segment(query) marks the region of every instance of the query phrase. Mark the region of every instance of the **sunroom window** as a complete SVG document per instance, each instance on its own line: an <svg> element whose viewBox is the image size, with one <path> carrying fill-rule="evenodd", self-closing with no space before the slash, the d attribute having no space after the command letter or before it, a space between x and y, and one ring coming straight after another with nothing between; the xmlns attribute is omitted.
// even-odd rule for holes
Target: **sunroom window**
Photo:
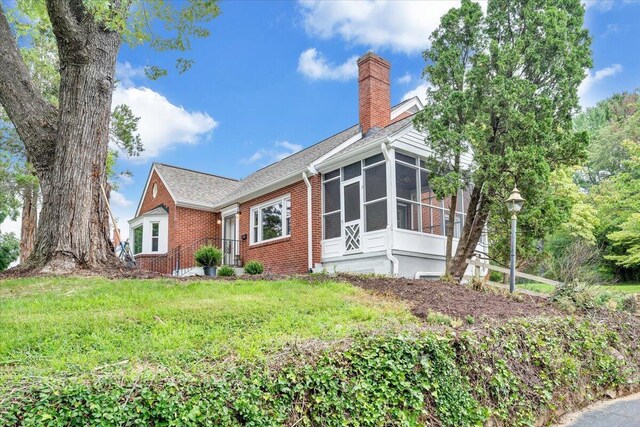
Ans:
<svg viewBox="0 0 640 427"><path fill-rule="evenodd" d="M291 232L291 223L290 218L291 204L290 197L286 196L281 199L276 199L259 206L252 208L251 215L252 243L257 243L289 236Z"/></svg>
<svg viewBox="0 0 640 427"><path fill-rule="evenodd" d="M154 252L158 252L159 242L159 223L157 222L153 222L152 224L151 222L152 229L151 240L152 246L151 251Z"/></svg>
<svg viewBox="0 0 640 427"><path fill-rule="evenodd" d="M437 235L445 235L451 199L438 200L430 186L424 160L396 151L396 202L397 228ZM468 196L469 192L460 190L456 208L456 219L454 229L454 237L459 238L463 227Z"/></svg>
<svg viewBox="0 0 640 427"><path fill-rule="evenodd" d="M382 154L378 154L327 173L323 175L323 239L339 238L342 234L342 223L356 221L364 216L363 226L365 232L380 230L387 228L387 194L386 163Z"/></svg>

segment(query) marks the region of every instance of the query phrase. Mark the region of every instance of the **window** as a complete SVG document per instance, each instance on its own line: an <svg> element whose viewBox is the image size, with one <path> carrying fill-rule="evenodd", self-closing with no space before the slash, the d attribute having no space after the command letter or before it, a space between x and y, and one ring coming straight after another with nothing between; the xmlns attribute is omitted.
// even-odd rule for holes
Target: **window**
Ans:
<svg viewBox="0 0 640 427"><path fill-rule="evenodd" d="M431 189L428 178L428 172L425 168L427 163L423 160L396 151L396 200L397 228L444 236L446 232L451 199L439 200ZM454 230L454 237L459 238L463 227L470 190L459 191L457 203Z"/></svg>
<svg viewBox="0 0 640 427"><path fill-rule="evenodd" d="M139 226L133 229L133 249L134 255L142 252L143 229L143 226Z"/></svg>
<svg viewBox="0 0 640 427"><path fill-rule="evenodd" d="M291 205L290 196L286 197L266 203L258 207L252 208L252 222L251 226L252 230L252 243L257 243L261 242L289 236L291 232Z"/></svg>
<svg viewBox="0 0 640 427"><path fill-rule="evenodd" d="M151 223L152 229L151 241L152 245L151 250L152 252L156 252L158 251L159 241L159 223L157 222L153 222L155 223Z"/></svg>
<svg viewBox="0 0 640 427"><path fill-rule="evenodd" d="M345 222L360 220L363 210L365 232L380 230L387 228L387 190L385 157L381 154L377 154L361 161L353 163L342 168L327 173L323 175L324 196L323 201L323 239L331 239L340 237L343 215ZM363 176L363 190L362 197L359 183L342 185L342 182L361 176Z"/></svg>
<svg viewBox="0 0 640 427"><path fill-rule="evenodd" d="M157 196L158 188L157 183L154 183L152 189L152 197L155 199Z"/></svg>
<svg viewBox="0 0 640 427"><path fill-rule="evenodd" d="M387 210L386 197L387 193L386 184L386 163L378 163L373 166L365 168L364 172L365 184L364 182L365 196L365 232L385 229L387 226ZM365 165L371 158L365 160Z"/></svg>
<svg viewBox="0 0 640 427"><path fill-rule="evenodd" d="M341 219L340 215L341 211L340 182L340 169L337 170L324 175L324 195L323 216L324 238L329 239L340 237L341 233L340 227L341 223Z"/></svg>

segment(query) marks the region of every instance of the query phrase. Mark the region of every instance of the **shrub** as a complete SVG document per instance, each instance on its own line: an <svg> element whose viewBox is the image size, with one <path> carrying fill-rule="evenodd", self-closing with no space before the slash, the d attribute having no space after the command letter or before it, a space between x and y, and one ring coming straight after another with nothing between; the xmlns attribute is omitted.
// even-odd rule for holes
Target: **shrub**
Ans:
<svg viewBox="0 0 640 427"><path fill-rule="evenodd" d="M235 270L230 266L223 266L218 269L217 274L219 276L223 277L227 277L234 276L235 274Z"/></svg>
<svg viewBox="0 0 640 427"><path fill-rule="evenodd" d="M194 255L197 265L203 267L211 267L215 266L219 264L222 258L222 251L218 248L208 245L210 246L203 246L196 251Z"/></svg>
<svg viewBox="0 0 640 427"><path fill-rule="evenodd" d="M247 262L244 267L244 271L246 274L253 275L262 274L264 271L264 267L262 263L258 261L254 260Z"/></svg>

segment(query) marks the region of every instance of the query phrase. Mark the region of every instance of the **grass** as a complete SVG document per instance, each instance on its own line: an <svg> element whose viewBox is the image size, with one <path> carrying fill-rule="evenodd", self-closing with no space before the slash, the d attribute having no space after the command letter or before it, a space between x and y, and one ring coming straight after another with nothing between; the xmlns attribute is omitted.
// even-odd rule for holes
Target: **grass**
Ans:
<svg viewBox="0 0 640 427"><path fill-rule="evenodd" d="M633 293L640 293L640 283L620 283L622 284L608 285L602 285L601 290L605 291L605 290L614 292ZM546 294L551 294L555 288L555 286L546 284L538 283L525 283L515 285L519 288Z"/></svg>
<svg viewBox="0 0 640 427"><path fill-rule="evenodd" d="M605 289L613 291L617 291L627 293L640 293L640 283L634 282L628 283L621 283L613 285L605 285Z"/></svg>
<svg viewBox="0 0 640 427"><path fill-rule="evenodd" d="M293 280L272 282L260 281L224 281L125 280L117 281L95 278L37 278L0 281L0 378L16 380L23 376L76 375L105 370L132 372L150 369L189 371L207 369L211 362L231 358L246 359L263 358L282 349L285 344L311 339L334 340L350 336L361 330L415 322L406 308L399 303L377 298L347 284L337 283L310 284Z"/></svg>

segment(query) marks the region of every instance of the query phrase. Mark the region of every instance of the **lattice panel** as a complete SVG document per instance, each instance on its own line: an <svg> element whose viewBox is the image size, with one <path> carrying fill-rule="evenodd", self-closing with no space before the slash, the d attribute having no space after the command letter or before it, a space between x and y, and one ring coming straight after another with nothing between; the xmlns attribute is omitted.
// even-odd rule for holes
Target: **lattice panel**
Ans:
<svg viewBox="0 0 640 427"><path fill-rule="evenodd" d="M349 225L345 227L345 247L347 251L352 251L360 249L360 224L352 224L354 225Z"/></svg>

